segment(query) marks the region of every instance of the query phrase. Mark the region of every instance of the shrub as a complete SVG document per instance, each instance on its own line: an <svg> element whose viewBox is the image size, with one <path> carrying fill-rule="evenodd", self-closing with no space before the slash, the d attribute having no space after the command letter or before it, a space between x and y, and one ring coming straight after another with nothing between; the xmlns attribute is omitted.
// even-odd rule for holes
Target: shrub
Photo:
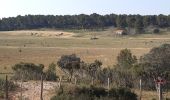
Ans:
<svg viewBox="0 0 170 100"><path fill-rule="evenodd" d="M153 33L159 33L161 31L159 29L155 29L154 28Z"/></svg>
<svg viewBox="0 0 170 100"><path fill-rule="evenodd" d="M61 56L61 58L57 61L57 65L63 70L66 70L69 74L70 78L69 76L69 81L73 80L72 79L72 78L74 71L75 71L79 69L80 69L80 65L81 59L80 58L75 55L77 54L73 54L69 55L65 55Z"/></svg>
<svg viewBox="0 0 170 100"><path fill-rule="evenodd" d="M74 100L72 96L70 95L64 94L60 94L62 95L57 95L51 98L51 100Z"/></svg>
<svg viewBox="0 0 170 100"><path fill-rule="evenodd" d="M118 93L117 93L119 96L119 98L123 98L125 100L137 100L136 97L137 99L137 95L131 92L130 89L124 88L121 88L117 89Z"/></svg>
<svg viewBox="0 0 170 100"><path fill-rule="evenodd" d="M124 49L122 50L121 50L117 57L118 66L123 68L126 69L127 69L133 66L133 63L134 65L137 61L137 57L136 56L132 54L130 49Z"/></svg>
<svg viewBox="0 0 170 100"><path fill-rule="evenodd" d="M140 68L142 69L143 73L142 75L144 79L143 82L145 86L145 88L152 89L156 89L154 80L156 79L157 81L158 77L160 77L165 80L169 81L170 79L170 66L169 68L170 64L170 44L162 44L161 46L157 47L151 49L150 52L141 57L139 65ZM166 89L170 89L170 84L166 84L163 86L166 86Z"/></svg>
<svg viewBox="0 0 170 100"><path fill-rule="evenodd" d="M2 79L0 79L0 98L4 98L5 85L6 81ZM8 87L9 91L14 91L18 86L12 82L10 81L8 81Z"/></svg>
<svg viewBox="0 0 170 100"><path fill-rule="evenodd" d="M101 87L97 87L91 86L90 88L90 92L89 93L91 94L88 94L96 97L106 96L108 94L105 89Z"/></svg>
<svg viewBox="0 0 170 100"><path fill-rule="evenodd" d="M90 88L84 87L81 88L77 87L73 89L71 89L71 92L65 92L59 95L57 95L51 98L51 100L137 100L137 95L133 93L128 89L124 88L117 88L119 89L114 88L109 91L109 92L105 89L101 87L97 87L91 86ZM108 95L109 93L109 97Z"/></svg>
<svg viewBox="0 0 170 100"><path fill-rule="evenodd" d="M112 88L109 92L109 97L114 98L116 100L137 100L137 96L134 92L133 94L130 89L124 88L119 88L115 89L117 88Z"/></svg>
<svg viewBox="0 0 170 100"><path fill-rule="evenodd" d="M14 79L19 80L17 79L32 80L37 80L41 79L41 75L45 73L43 73L44 65L41 64L37 65L36 65L32 63L25 63L21 62L21 63L16 64L13 66L12 67L12 68L14 72L13 80Z"/></svg>
<svg viewBox="0 0 170 100"><path fill-rule="evenodd" d="M0 98L4 98L4 93L1 89L0 92Z"/></svg>
<svg viewBox="0 0 170 100"><path fill-rule="evenodd" d="M9 81L8 82L8 89L12 91L16 89L17 85L16 86L13 82ZM4 89L6 81L2 79L0 79L0 90L4 90L5 88Z"/></svg>
<svg viewBox="0 0 170 100"><path fill-rule="evenodd" d="M49 66L47 71L45 72L46 76L46 80L49 81L56 81L57 80L56 71L56 65L53 63L52 62Z"/></svg>
<svg viewBox="0 0 170 100"><path fill-rule="evenodd" d="M106 96L107 94L107 93L105 89L101 87L97 87L92 86L89 88L85 87L79 88L77 87L74 89L75 90L71 92L75 95L79 95L86 94L90 96L95 97Z"/></svg>

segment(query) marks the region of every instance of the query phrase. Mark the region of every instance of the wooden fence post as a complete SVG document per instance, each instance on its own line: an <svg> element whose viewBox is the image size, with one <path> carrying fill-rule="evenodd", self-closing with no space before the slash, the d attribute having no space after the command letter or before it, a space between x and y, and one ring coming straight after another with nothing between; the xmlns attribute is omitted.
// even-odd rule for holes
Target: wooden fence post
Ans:
<svg viewBox="0 0 170 100"><path fill-rule="evenodd" d="M159 91L159 100L162 100L162 88L161 83L158 83Z"/></svg>
<svg viewBox="0 0 170 100"><path fill-rule="evenodd" d="M40 100L43 100L43 73L41 76L41 91L40 96Z"/></svg>
<svg viewBox="0 0 170 100"><path fill-rule="evenodd" d="M94 77L92 77L92 85L94 85Z"/></svg>
<svg viewBox="0 0 170 100"><path fill-rule="evenodd" d="M77 78L75 76L75 85L77 85Z"/></svg>
<svg viewBox="0 0 170 100"><path fill-rule="evenodd" d="M108 76L108 92L110 89L110 78Z"/></svg>
<svg viewBox="0 0 170 100"><path fill-rule="evenodd" d="M59 78L59 89L61 87L62 77L61 75Z"/></svg>
<svg viewBox="0 0 170 100"><path fill-rule="evenodd" d="M23 72L21 76L21 80L20 89L21 87L20 94L20 99L22 100L23 96L22 97L22 93L23 81Z"/></svg>
<svg viewBox="0 0 170 100"><path fill-rule="evenodd" d="M142 98L142 79L140 79L140 95L139 100L143 99Z"/></svg>
<svg viewBox="0 0 170 100"><path fill-rule="evenodd" d="M5 100L8 100L8 76L6 74L6 78L5 87Z"/></svg>
<svg viewBox="0 0 170 100"><path fill-rule="evenodd" d="M107 83L108 93L108 97L110 95L109 91L110 93L110 78L108 76Z"/></svg>

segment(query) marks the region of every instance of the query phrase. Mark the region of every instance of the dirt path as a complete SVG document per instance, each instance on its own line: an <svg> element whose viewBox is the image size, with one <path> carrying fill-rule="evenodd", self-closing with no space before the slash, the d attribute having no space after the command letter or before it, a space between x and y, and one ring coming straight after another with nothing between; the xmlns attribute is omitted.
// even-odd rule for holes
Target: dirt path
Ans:
<svg viewBox="0 0 170 100"><path fill-rule="evenodd" d="M26 49L32 49L30 48L35 49L69 49L67 48L72 49L87 49L85 50L90 49L112 49L114 50L119 49L117 50L121 49L125 49L126 48L119 47L115 48L117 47L114 48L110 47L101 48L103 47L44 47L38 46L40 47L23 47ZM11 49L9 48L17 49L21 47L17 46L0 46L0 48L8 48ZM130 47L127 49L140 49L138 50L143 49L152 49L150 48L146 47L142 47L138 48L140 47L136 47L132 48L134 47Z"/></svg>
<svg viewBox="0 0 170 100"><path fill-rule="evenodd" d="M22 95L24 99L22 100L40 100L40 94L41 86L41 82L39 81L31 81L27 82L23 82L22 88L23 86L23 91ZM46 100L50 100L50 99L53 95L55 93L55 89L58 87L58 83L56 82L44 82L43 85L43 99ZM21 94L21 92L19 91L14 93L13 92L12 100L19 100L18 98ZM16 83L19 85L22 83L18 82Z"/></svg>
<svg viewBox="0 0 170 100"><path fill-rule="evenodd" d="M145 40L169 40L170 38L160 37L162 38L151 38L153 37L149 38L143 37L145 38L130 38L128 39L134 40L138 39Z"/></svg>

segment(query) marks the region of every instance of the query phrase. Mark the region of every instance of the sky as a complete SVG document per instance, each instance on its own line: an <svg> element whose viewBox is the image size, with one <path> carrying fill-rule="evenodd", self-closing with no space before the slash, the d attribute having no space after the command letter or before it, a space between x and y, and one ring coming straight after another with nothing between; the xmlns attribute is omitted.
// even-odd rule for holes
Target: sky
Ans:
<svg viewBox="0 0 170 100"><path fill-rule="evenodd" d="M65 15L84 14L88 14L97 13L102 15L114 13L115 14L132 14L151 15L155 15L162 14L169 15L170 13L170 0L0 0L1 5L0 8L0 18L9 17L14 17L18 15L26 15L30 14L35 15Z"/></svg>

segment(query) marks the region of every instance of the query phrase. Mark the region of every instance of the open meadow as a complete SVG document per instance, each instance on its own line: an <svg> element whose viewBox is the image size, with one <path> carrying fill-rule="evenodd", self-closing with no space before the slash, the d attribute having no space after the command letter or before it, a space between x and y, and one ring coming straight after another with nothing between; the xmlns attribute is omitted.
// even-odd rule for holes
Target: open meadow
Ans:
<svg viewBox="0 0 170 100"><path fill-rule="evenodd" d="M101 60L103 63L103 67L112 66L117 63L116 62L116 58L121 49L127 48L131 50L133 54L137 56L138 58L142 55L148 52L151 48L156 47L162 44L166 43L170 43L170 33L166 32L163 32L159 35L149 34L126 36L115 36L113 31L109 29L102 31L92 31L86 30L72 31L68 30L64 31L58 30L49 30L45 29L47 30L35 30L13 31L5 31L0 32L0 56L1 72L11 72L11 66L17 63L22 62L30 62L38 64L43 64L46 66L53 62L56 63L60 56L66 54L72 54L74 53L81 57L82 60L89 63L94 61L96 59ZM92 40L90 39L93 35L94 33L98 39Z"/></svg>

